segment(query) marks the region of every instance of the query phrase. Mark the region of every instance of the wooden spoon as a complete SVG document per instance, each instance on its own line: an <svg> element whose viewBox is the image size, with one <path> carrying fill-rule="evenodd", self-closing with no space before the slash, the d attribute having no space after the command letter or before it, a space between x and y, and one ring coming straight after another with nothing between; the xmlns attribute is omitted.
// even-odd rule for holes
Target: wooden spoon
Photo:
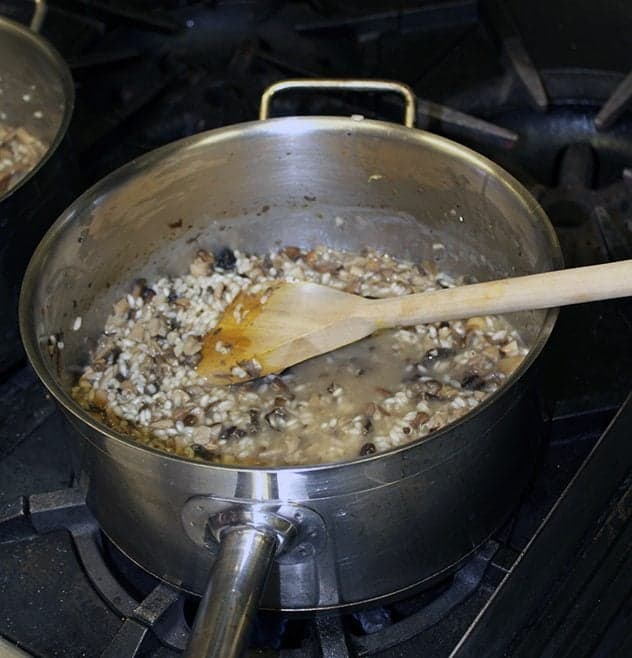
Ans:
<svg viewBox="0 0 632 658"><path fill-rule="evenodd" d="M547 308L632 295L632 259L607 264L561 270L385 299L371 300L321 285L309 283L274 282L266 291L258 296L242 292L230 304L217 327L205 337L198 373L215 383L225 384L241 382L280 371L292 365L359 340L380 329L526 310Z"/></svg>

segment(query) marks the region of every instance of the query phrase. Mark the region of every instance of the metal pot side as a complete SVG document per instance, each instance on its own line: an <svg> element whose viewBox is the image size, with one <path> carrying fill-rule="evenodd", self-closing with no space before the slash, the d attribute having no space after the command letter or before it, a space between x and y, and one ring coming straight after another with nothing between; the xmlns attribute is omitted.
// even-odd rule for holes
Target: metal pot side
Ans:
<svg viewBox="0 0 632 658"><path fill-rule="evenodd" d="M521 185L493 163L463 147L427 133L380 122L306 116L243 124L199 135L156 150L118 170L81 196L48 232L29 264L21 296L20 325L27 353L39 376L63 408L77 431L76 450L89 505L106 533L126 554L153 574L183 589L201 594L205 589L216 546L205 525L207 511L235 507L250 509L289 504L301 509L302 529L292 548L275 559L261 606L292 611L353 606L396 595L430 582L456 565L497 528L515 506L530 473L539 433L533 401L532 366L553 328L556 311L519 313L513 319L532 351L508 384L469 415L422 441L379 455L350 462L302 468L246 469L215 466L178 458L146 448L103 427L73 402L68 390L112 304L134 277L183 272L194 250L226 246L259 252L285 244L308 246L323 243L355 250L371 244L405 258L434 261L449 272L472 274L481 280L560 268L560 249L546 215ZM59 359L48 356L47 337L63 330L65 347ZM84 318L81 332L70 329L76 316ZM441 241L447 249L432 248Z"/></svg>
<svg viewBox="0 0 632 658"><path fill-rule="evenodd" d="M0 372L5 371L22 356L17 331L17 311L19 287L29 259L38 242L53 221L75 196L74 181L75 172L74 161L68 143L67 133L74 106L74 85L69 69L57 51L42 37L16 22L0 17L0 76L2 123L14 126L22 126L48 146L43 159L14 187L0 195L0 307L4 310L0 319Z"/></svg>

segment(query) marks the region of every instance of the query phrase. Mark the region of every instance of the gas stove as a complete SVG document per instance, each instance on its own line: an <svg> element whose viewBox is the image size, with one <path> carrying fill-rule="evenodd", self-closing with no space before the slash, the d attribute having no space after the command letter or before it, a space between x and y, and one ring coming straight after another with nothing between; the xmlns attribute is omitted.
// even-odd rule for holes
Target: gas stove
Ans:
<svg viewBox="0 0 632 658"><path fill-rule="evenodd" d="M622 1L601 12L585 3L449 2L356 3L351 0L315 0L311 2L102 3L91 0L60 0L49 3L43 30L69 63L76 83L77 101L70 137L81 174L76 186L82 190L116 167L157 146L199 131L256 118L260 93L271 83L287 77L369 77L398 79L411 85L418 97L417 125L463 143L503 165L529 188L551 217L569 267L632 257L632 115L627 110L632 93L631 61L626 42L632 19ZM628 447L632 422L632 303L628 299L564 308L543 358L540 392L544 436L536 473L515 515L455 573L428 590L392 604L346 614L303 618L260 611L251 639L249 655L329 657L364 656L603 656L632 654L628 629L632 621L632 452ZM185 646L198 601L151 577L122 555L101 532L77 490L69 454L68 427L15 346L16 361L0 375L0 655L177 657ZM281 97L274 103L275 114L355 114L397 121L402 109L388 98L311 94ZM0 0L0 13L28 23L32 6Z"/></svg>

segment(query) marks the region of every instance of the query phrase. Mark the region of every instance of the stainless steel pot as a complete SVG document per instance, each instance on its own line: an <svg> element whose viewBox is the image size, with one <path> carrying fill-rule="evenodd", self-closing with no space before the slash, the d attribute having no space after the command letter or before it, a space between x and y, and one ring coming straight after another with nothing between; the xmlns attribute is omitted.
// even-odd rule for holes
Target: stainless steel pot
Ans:
<svg viewBox="0 0 632 658"><path fill-rule="evenodd" d="M470 414L424 440L389 452L349 462L297 468L230 468L191 461L149 449L99 424L70 398L69 387L114 300L128 288L131 278L184 271L194 249L230 246L253 251L267 250L282 244L309 246L319 243L356 250L371 244L408 259L437 259L446 270L474 275L481 280L543 271L561 266L560 248L544 212L520 184L492 162L455 143L415 129L382 122L328 117L291 117L230 126L171 144L118 169L79 198L47 233L28 267L21 298L20 317L22 336L32 365L77 430L77 451L88 504L108 536L124 553L151 573L185 590L205 595L187 655L232 655L240 650L254 606L287 611L314 611L349 607L403 595L446 575L489 537L514 507L528 477L539 433L530 385L534 363L555 323L556 311L520 313L513 318L531 352L509 383ZM408 122L412 126L413 94L397 83L355 82L334 84L402 93L409 105ZM261 108L264 120L270 96L283 88L316 84L293 81L268 89ZM48 355L47 338L63 331L63 353ZM69 330L77 314L83 317L82 332ZM446 251L432 249L438 240L449 246Z"/></svg>
<svg viewBox="0 0 632 658"><path fill-rule="evenodd" d="M17 327L17 311L19 287L29 259L38 242L56 217L74 198L72 158L66 136L74 104L74 86L69 70L57 51L37 33L0 16L0 121L9 125L23 126L47 147L45 155L33 170L14 187L0 195L0 326L0 374L20 358L21 351ZM38 2L32 24L35 29L41 24L43 3Z"/></svg>

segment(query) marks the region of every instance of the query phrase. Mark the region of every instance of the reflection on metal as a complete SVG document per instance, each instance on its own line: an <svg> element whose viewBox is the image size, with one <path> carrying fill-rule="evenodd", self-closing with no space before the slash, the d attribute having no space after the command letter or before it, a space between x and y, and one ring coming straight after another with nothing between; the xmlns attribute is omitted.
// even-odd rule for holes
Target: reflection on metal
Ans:
<svg viewBox="0 0 632 658"><path fill-rule="evenodd" d="M610 127L625 110L632 105L632 70L615 89L611 95L601 108L594 120L595 125L598 130L604 130Z"/></svg>
<svg viewBox="0 0 632 658"><path fill-rule="evenodd" d="M521 36L504 4L497 0L486 0L480 4L482 16L488 28L497 42L511 69L521 83L527 93L530 104L538 111L543 112L548 108L549 101L540 76L525 47Z"/></svg>

